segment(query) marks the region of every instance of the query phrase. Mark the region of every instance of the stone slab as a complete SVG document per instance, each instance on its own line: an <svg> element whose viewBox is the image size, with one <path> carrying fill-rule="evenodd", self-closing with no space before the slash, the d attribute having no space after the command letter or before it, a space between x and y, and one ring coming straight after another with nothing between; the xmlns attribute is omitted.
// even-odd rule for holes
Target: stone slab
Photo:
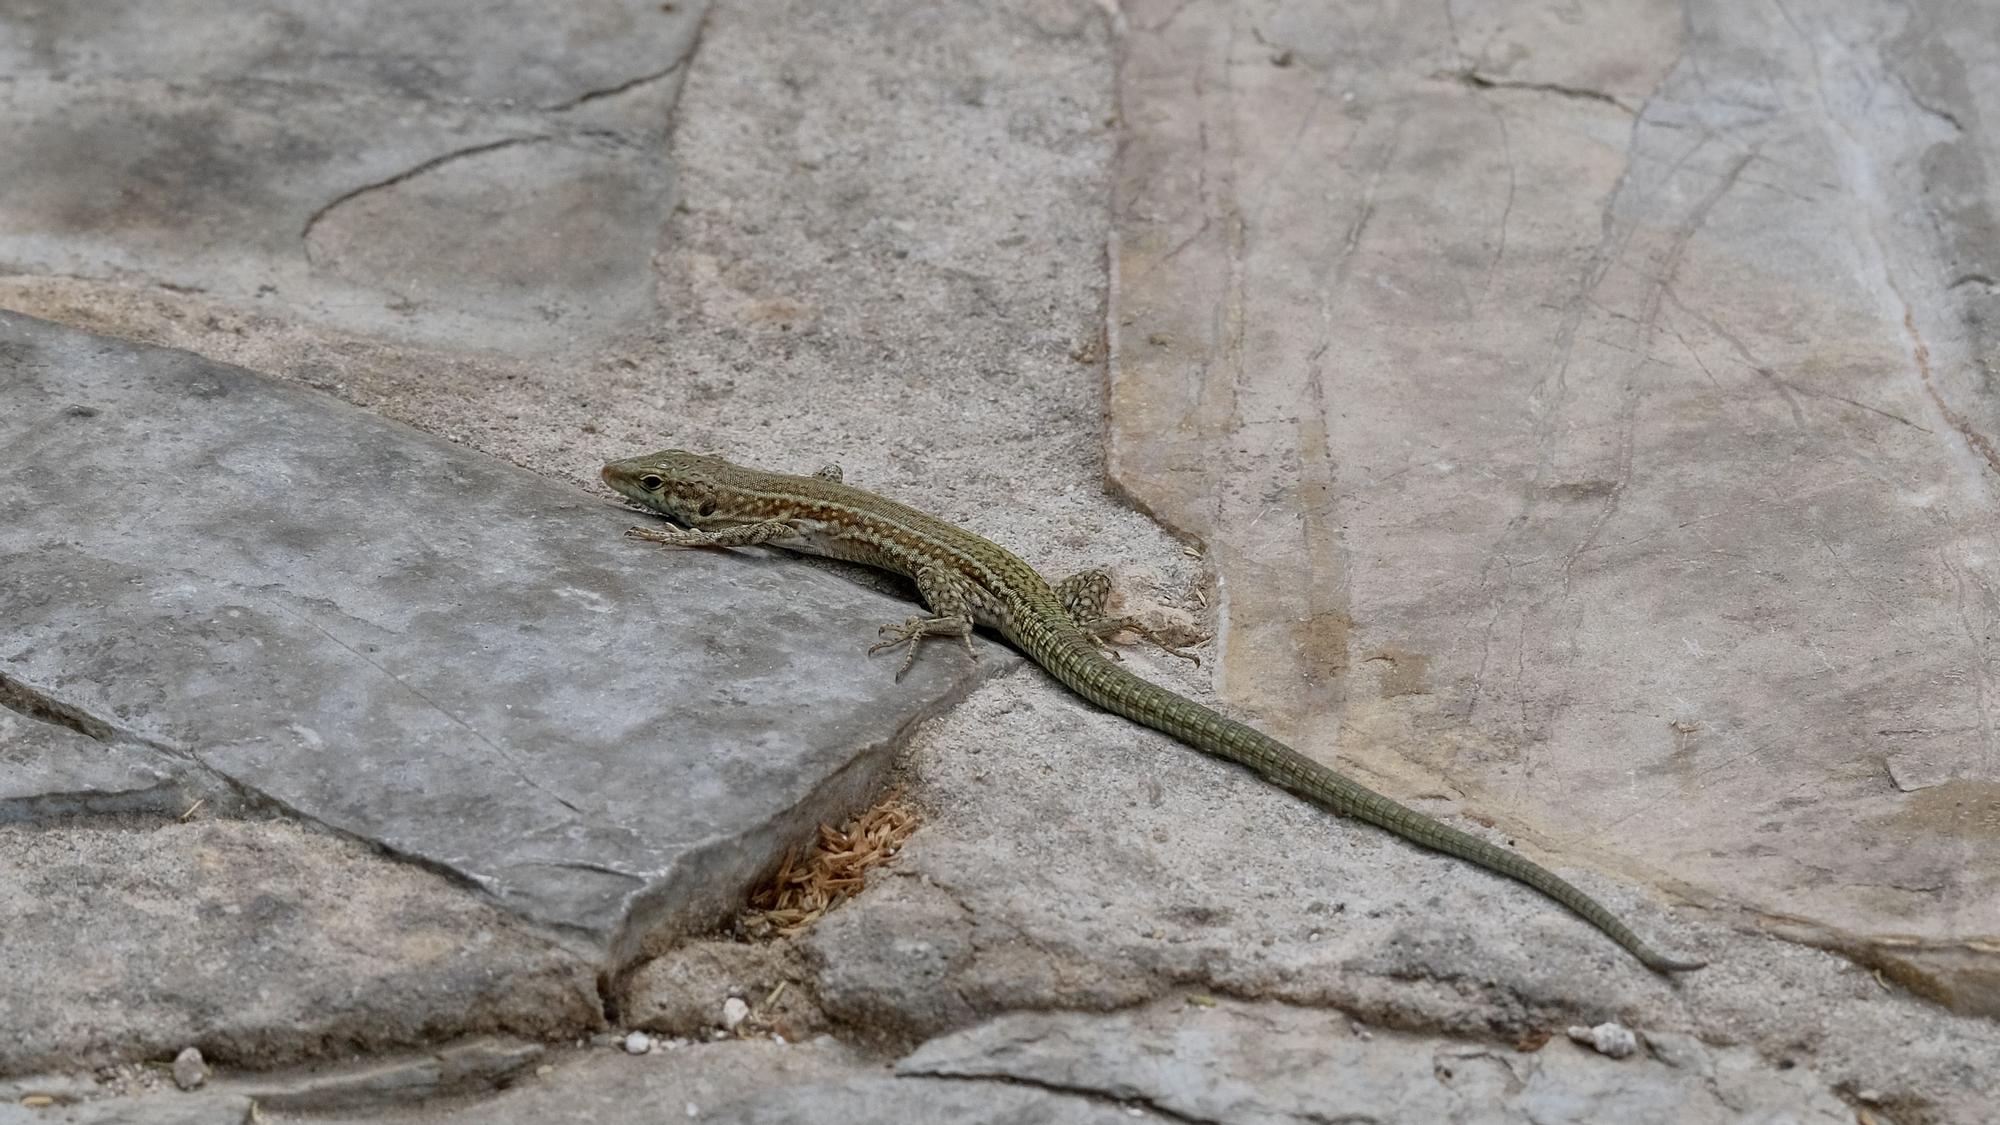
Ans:
<svg viewBox="0 0 2000 1125"><path fill-rule="evenodd" d="M1212 545L1221 597L1218 681L1225 703L1402 797L1443 791L1510 836L1858 959L1966 1011L2000 1014L2000 819L1996 704L2000 400L1990 390L1999 107L1984 76L2000 72L1994 12L1953 3L1768 5L1632 0L1575 8L1502 0L1354 5L1147 0L1129 6L1114 254L1111 474L1140 504Z"/></svg>
<svg viewBox="0 0 2000 1125"><path fill-rule="evenodd" d="M138 280L352 332L548 353L586 349L640 322L652 307L651 238L670 206L663 141L684 63L698 34L706 3L592 0L551 7L530 2L272 4L250 12L225 0L170 0L164 3L0 4L0 181L0 273L36 272L116 284Z"/></svg>
<svg viewBox="0 0 2000 1125"><path fill-rule="evenodd" d="M1855 1114L1809 1066L1778 1069L1745 1048L1711 1049L1688 1037L1674 1037L1671 1052L1612 1060L1558 1037L1530 1050L1359 1027L1341 1013L1225 1001L1194 1005L1171 1002L1117 1014L1022 1012L926 1044L896 1065L896 1074L1002 1080L1132 1102L1179 1121L1229 1122L1233 1125L1301 1125L1329 1121L1444 1121L1499 1125L1613 1121L1635 1125L1729 1125L1749 1121L1849 1125Z"/></svg>
<svg viewBox="0 0 2000 1125"><path fill-rule="evenodd" d="M238 1095L202 1092L192 1094L168 1093L39 1107L0 1104L0 1125L201 1125L257 1125L257 1111L251 1099Z"/></svg>
<svg viewBox="0 0 2000 1125"><path fill-rule="evenodd" d="M392 1057L359 1067L340 1067L291 1074L234 1076L213 1084L216 1093L241 1095L266 1112L312 1114L385 1112L451 1096L487 1094L519 1077L548 1054L541 1044L492 1039L480 1039L449 1044L441 1049L415 1057Z"/></svg>
<svg viewBox="0 0 2000 1125"><path fill-rule="evenodd" d="M587 1121L602 1125L652 1125L692 1121L717 1125L815 1125L822 1122L933 1122L939 1125L1027 1125L1034 1122L1116 1125L1163 1123L1169 1118L1072 1094L994 1082L899 1078L830 1038L792 1046L763 1041L733 1041L655 1049L651 1054L633 1057L612 1046L573 1056L501 1093L465 1107L362 1116L268 1113L265 1120L334 1123L417 1121L441 1125L519 1125L555 1121Z"/></svg>
<svg viewBox="0 0 2000 1125"><path fill-rule="evenodd" d="M878 623L907 617L910 605L793 561L754 554L664 553L620 536L633 514L318 395L181 353L136 347L0 313L0 623L0 675L21 692L248 791L258 799L480 886L517 914L574 936L614 967L636 954L647 936L711 923L784 848L870 796L904 730L964 689L979 672L966 660L926 659L899 685L890 661L864 658Z"/></svg>
<svg viewBox="0 0 2000 1125"><path fill-rule="evenodd" d="M119 1062L165 1062L190 1045L221 1067L258 1067L349 1052L420 1048L432 1037L504 1032L535 1038L593 1031L601 1022L597 964L557 944L479 896L463 893L438 874L383 859L358 843L283 821L206 820L129 816L51 828L45 824L0 825L0 996L0 1075L80 1071Z"/></svg>
<svg viewBox="0 0 2000 1125"><path fill-rule="evenodd" d="M1047 697L1032 674L990 681L914 740L908 757L928 819L884 877L800 939L810 973L804 989L834 1021L913 1044L1017 1012L1139 1010L1165 997L1250 998L1326 1018L1320 1026L1279 1021L1282 1050L1335 1051L1317 1038L1348 1033L1337 1012L1364 1026L1424 1033L1403 1042L1424 1057L1437 1039L1472 1045L1514 1042L1616 1020L1656 1041L1673 1036L1745 1049L1775 1074L1811 1066L1825 1088L1873 1091L1888 1120L1984 1122L2000 1099L2000 1023L1950 1012L1835 954L1718 922L1707 911L1665 908L1636 887L1558 864L1649 937L1709 959L1707 969L1667 978L1647 972L1588 925L1516 884L1288 798L1242 770L1190 752L1073 699ZM1108 1040L1147 1026L1107 1022L1092 1026ZM1210 1071L1218 1082L1237 1071L1219 1059ZM1448 802L1432 797L1418 806L1448 815ZM1425 1087L1423 1065L1404 1071Z"/></svg>

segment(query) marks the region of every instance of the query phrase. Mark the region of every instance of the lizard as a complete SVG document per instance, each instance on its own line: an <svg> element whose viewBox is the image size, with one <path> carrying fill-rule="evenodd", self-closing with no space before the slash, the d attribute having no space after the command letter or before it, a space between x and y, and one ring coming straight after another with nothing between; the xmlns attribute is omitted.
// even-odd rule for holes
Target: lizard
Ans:
<svg viewBox="0 0 2000 1125"><path fill-rule="evenodd" d="M1094 569L1053 584L1020 557L979 535L885 497L845 483L839 466L829 464L809 477L764 471L705 454L669 450L607 463L600 476L622 498L679 526L633 527L627 535L671 547L720 549L767 546L861 563L910 578L930 613L884 626L872 652L909 645L897 677L907 671L926 638L958 639L970 654L974 626L992 628L1073 692L1100 707L1233 763L1329 811L1364 821L1412 842L1519 881L1574 912L1658 974L1699 969L1706 962L1675 958L1650 946L1600 902L1553 872L1527 858L1390 799L1239 721L1131 673L1099 651L1107 636L1135 623L1103 614L1109 577Z"/></svg>

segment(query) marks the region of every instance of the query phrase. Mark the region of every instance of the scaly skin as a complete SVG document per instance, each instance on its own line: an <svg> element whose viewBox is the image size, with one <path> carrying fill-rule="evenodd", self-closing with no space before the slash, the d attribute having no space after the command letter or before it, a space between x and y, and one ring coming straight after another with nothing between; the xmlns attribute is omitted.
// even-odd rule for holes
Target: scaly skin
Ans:
<svg viewBox="0 0 2000 1125"><path fill-rule="evenodd" d="M813 477L770 473L683 451L666 451L607 464L601 475L620 494L683 525L687 530L632 529L635 536L677 547L773 546L855 561L911 577L935 615L884 627L885 647L910 643L910 658L927 635L967 638L974 623L994 628L1064 684L1094 704L1207 752L1246 766L1262 777L1328 810L1361 819L1413 842L1520 881L1561 904L1599 929L1655 972L1698 969L1704 962L1675 959L1655 950L1593 898L1545 868L1521 856L1398 804L1243 724L1127 672L1098 652L1089 621L1078 622L1057 589L1020 558L980 536L880 496L841 483L838 467L829 466Z"/></svg>

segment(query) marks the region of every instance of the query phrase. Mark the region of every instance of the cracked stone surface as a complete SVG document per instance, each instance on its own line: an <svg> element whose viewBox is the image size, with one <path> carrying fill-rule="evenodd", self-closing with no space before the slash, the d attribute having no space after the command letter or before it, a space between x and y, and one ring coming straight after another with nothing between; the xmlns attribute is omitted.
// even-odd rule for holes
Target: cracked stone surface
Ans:
<svg viewBox="0 0 2000 1125"><path fill-rule="evenodd" d="M1165 1122L1167 1118L1084 1096L1001 1083L899 1078L834 1041L822 1040L796 1045L741 1041L657 1051L636 1059L614 1049L599 1050L473 1107L409 1117L411 1121L510 1125L573 1119L619 1125L691 1120L729 1125L811 1125L831 1121L946 1121L961 1125L1019 1125L1058 1121L1089 1125ZM351 1123L407 1120L403 1116L333 1117L278 1115L267 1120Z"/></svg>
<svg viewBox="0 0 2000 1125"><path fill-rule="evenodd" d="M277 1059L421 1045L444 1029L554 1037L592 1030L600 1021L596 967L431 873L383 860L356 843L284 823L129 818L60 826L44 822L0 826L0 897L8 919L0 934L0 1074L23 1074L141 1058L167 1059L193 1043L214 1063L266 1065Z"/></svg>
<svg viewBox="0 0 2000 1125"><path fill-rule="evenodd" d="M184 354L134 346L0 313L0 442L10 453L0 488L0 683L81 729L152 750L150 770L222 780L252 805L275 807L459 877L525 918L573 938L608 970L620 968L649 941L714 923L783 849L872 794L905 727L963 688L976 671L965 661L929 661L902 682L860 655L878 623L906 616L905 604L828 575L745 554L662 553L620 536L633 514L317 395ZM7 752L40 774L104 756L70 742ZM798 640L818 629L844 630L854 648L834 651ZM77 788L67 777L48 779L50 802ZM742 607L785 590L792 607Z"/></svg>
<svg viewBox="0 0 2000 1125"><path fill-rule="evenodd" d="M1711 968L1673 984L1641 972L1593 931L1523 889L1285 800L1241 773L1081 706L1030 669L991 680L914 738L905 773L927 820L895 867L795 946L753 947L714 934L601 983L615 1021L588 1050L555 1043L498 1092L388 1110L450 1067L364 1039L311 1090L355 1091L367 1108L292 1103L277 1119L542 1120L819 1119L1327 1121L1362 1094L1448 1110L1493 1095L1495 1120L1641 1116L1644 1097L1683 1099L1692 1119L1984 1123L1998 1102L1989 694L1991 346L1996 17L1976 6L1875 1L1351 4L993 0L570 5L529 34L451 2L234 19L221 8L1 4L0 69L0 140L37 158L0 172L0 306L254 368L584 488L604 459L675 443L803 472L821 465L988 534L1054 574L1109 563L1135 613L1218 633L1202 670L1132 649L1135 670L1247 717L1426 810L1534 854ZM0 794L19 837L91 839L93 866L128 865L191 804L229 819L271 812L152 741L10 690L25 705L0 761L45 772ZM118 1082L56 1074L77 1122L159 1117L201 1095L239 1111L273 1056L253 1052L180 1101L108 1099ZM838 1042L705 1044L626 1057L627 1030L706 1035L726 996L748 1001L752 1034L833 1031ZM633 564L661 601L643 620L706 608L716 570L670 571L648 554ZM750 564L759 616L786 613L810 566ZM1645 1047L1616 1063L1565 1042L1565 1026L1627 1025ZM820 648L908 609L801 625ZM301 1049L279 1005L265 1042ZM464 931L521 935L497 909ZM225 821L268 845L284 822ZM97 222L54 224L73 193Z"/></svg>
<svg viewBox="0 0 2000 1125"><path fill-rule="evenodd" d="M1198 1005L1174 1002L1117 1014L1019 1013L929 1043L896 1064L897 1075L999 1079L1110 1098L1160 1110L1175 1120L1280 1125L1336 1119L1325 1076L1339 1074L1338 1120L1507 1123L1600 1122L1670 1125L1763 1121L1847 1125L1854 1113L1809 1067L1773 1072L1748 1050L1712 1050L1691 1039L1665 1038L1645 1055L1621 1062L1601 1057L1560 1037L1528 1050L1358 1028L1340 1013L1210 1000Z"/></svg>
<svg viewBox="0 0 2000 1125"><path fill-rule="evenodd" d="M1114 263L1111 472L1129 495L1212 545L1226 621L1217 679L1224 701L1405 796L1445 789L1517 838L1860 958L1957 1009L2000 1016L2000 760L1994 726L2000 573L1995 400L1990 392L1995 131L1996 15L1944 3L1739 4L1632 0L1580 9L1491 1L1358 6L1144 1L1129 4Z"/></svg>
<svg viewBox="0 0 2000 1125"><path fill-rule="evenodd" d="M1708 969L1667 980L1640 970L1592 929L1512 883L1321 815L1297 802L1272 804L1262 783L1225 764L1188 756L1165 738L1136 737L1123 723L1066 697L1045 698L1031 675L987 682L911 746L927 821L886 879L802 938L817 999L831 1018L923 1053L927 1041L1023 1011L1117 1012L1191 994L1264 1000L1371 1027L1446 1037L1474 1051L1615 1020L1650 1038L1742 1049L1730 1065L1749 1067L1753 1055L1773 1076L1810 1064L1819 1090L1870 1090L1897 1111L1883 1119L1977 1123L2000 1098L2000 1030L1990 1018L1951 1014L1843 958L1680 908L1671 914L1606 878L1562 867L1647 932L1709 958ZM1192 1084L1229 1084L1241 1075L1233 1062L1185 1057ZM1334 1049L1303 1045L1304 1025L1287 1023L1271 1033L1265 1051ZM1097 1025L1112 1040L1124 1024Z"/></svg>
<svg viewBox="0 0 2000 1125"><path fill-rule="evenodd" d="M134 281L236 303L259 314L396 339L559 353L590 347L640 322L652 307L650 245L629 233L657 227L670 203L661 140L706 4L587 0L550 9L534 2L272 4L249 13L227 0L118 1L99 5L0 3L0 163L0 273L39 273L113 285Z"/></svg>
<svg viewBox="0 0 2000 1125"><path fill-rule="evenodd" d="M100 741L66 727L36 720L18 712L0 709L0 825L53 821L57 818L126 813L180 814L201 798L197 787L145 745Z"/></svg>

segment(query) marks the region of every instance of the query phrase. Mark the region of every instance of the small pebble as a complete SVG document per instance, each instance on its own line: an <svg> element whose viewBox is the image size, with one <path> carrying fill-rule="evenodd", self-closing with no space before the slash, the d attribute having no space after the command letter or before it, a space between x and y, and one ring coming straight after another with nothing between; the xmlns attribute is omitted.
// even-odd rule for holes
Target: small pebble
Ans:
<svg viewBox="0 0 2000 1125"><path fill-rule="evenodd" d="M1632 1031L1614 1022L1606 1022L1593 1027L1571 1026L1566 1031L1568 1037L1579 1043L1587 1045L1608 1057L1621 1059L1630 1056L1637 1048L1637 1037Z"/></svg>
<svg viewBox="0 0 2000 1125"><path fill-rule="evenodd" d="M643 1055L649 1053L653 1047L653 1039L643 1031L631 1031L624 1039L622 1045L625 1052L631 1055Z"/></svg>
<svg viewBox="0 0 2000 1125"><path fill-rule="evenodd" d="M174 1059L171 1069L172 1076L176 1086L185 1091L193 1090L203 1085L209 1076L210 1071L198 1049L190 1045L181 1051Z"/></svg>
<svg viewBox="0 0 2000 1125"><path fill-rule="evenodd" d="M697 1104L689 1101L685 1106L686 1116L691 1119L695 1118L699 1116L699 1110Z"/></svg>
<svg viewBox="0 0 2000 1125"><path fill-rule="evenodd" d="M733 1032L742 1024L749 1014L749 1008L746 1002L738 997L730 997L723 1003L722 1014L722 1027L726 1030Z"/></svg>

